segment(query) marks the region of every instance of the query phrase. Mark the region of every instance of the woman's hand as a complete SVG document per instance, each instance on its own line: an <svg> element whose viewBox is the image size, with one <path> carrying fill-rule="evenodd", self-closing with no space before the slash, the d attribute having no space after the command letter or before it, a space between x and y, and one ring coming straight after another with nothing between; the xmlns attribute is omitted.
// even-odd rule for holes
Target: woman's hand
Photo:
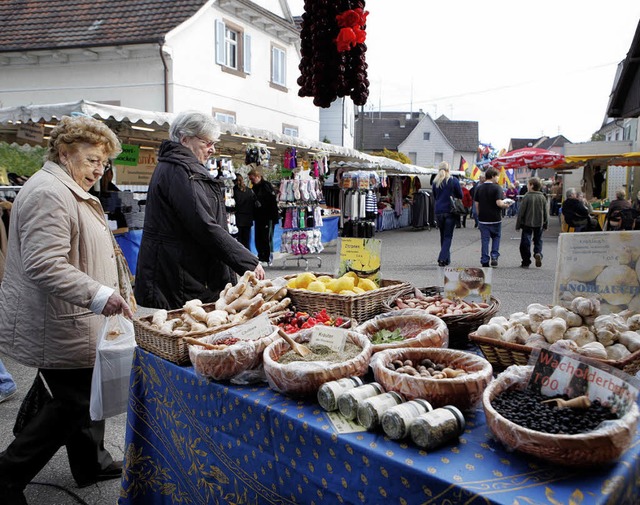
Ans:
<svg viewBox="0 0 640 505"><path fill-rule="evenodd" d="M258 264L254 271L258 280L263 280L265 277L265 272L260 262Z"/></svg>
<svg viewBox="0 0 640 505"><path fill-rule="evenodd" d="M133 319L133 313L127 303L120 294L114 291L114 292L109 298L102 312L102 315L111 316L117 314L122 314L129 319Z"/></svg>

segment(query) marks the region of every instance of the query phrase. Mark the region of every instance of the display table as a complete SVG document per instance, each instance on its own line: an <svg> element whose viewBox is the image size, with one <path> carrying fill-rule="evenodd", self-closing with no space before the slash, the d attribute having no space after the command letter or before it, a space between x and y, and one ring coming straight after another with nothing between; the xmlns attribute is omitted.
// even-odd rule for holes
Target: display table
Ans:
<svg viewBox="0 0 640 505"><path fill-rule="evenodd" d="M264 386L238 386L212 382L198 377L192 367L180 367L137 348L134 356L126 429L125 455L120 504L200 504L223 503L252 504L278 503L331 504L505 504L634 503L640 491L640 439L637 435L633 447L626 452L618 463L587 470L553 466L505 450L501 444L492 440L481 409L467 416L467 429L459 441L427 454L410 443L396 443L377 433L364 432L338 435L322 409L312 401L298 401L276 393Z"/></svg>
<svg viewBox="0 0 640 505"><path fill-rule="evenodd" d="M376 226L377 231L381 231L406 227L410 226L411 220L411 206L405 206L401 215L398 217L393 209L383 209L382 214L378 214Z"/></svg>

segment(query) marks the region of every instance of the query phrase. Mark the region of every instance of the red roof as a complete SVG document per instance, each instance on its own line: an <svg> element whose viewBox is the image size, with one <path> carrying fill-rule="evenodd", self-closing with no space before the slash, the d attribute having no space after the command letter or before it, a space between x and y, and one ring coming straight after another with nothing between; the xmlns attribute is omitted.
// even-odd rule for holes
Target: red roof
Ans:
<svg viewBox="0 0 640 505"><path fill-rule="evenodd" d="M89 1L75 0L2 0L0 4L0 52L58 48L106 46L111 45L124 45L156 41L177 26L191 17L205 4L207 0L93 0Z"/></svg>

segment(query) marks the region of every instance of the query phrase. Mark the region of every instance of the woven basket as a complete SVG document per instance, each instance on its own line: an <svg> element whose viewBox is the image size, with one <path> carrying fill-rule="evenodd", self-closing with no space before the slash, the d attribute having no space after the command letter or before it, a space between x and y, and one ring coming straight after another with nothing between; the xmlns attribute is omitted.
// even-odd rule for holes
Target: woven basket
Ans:
<svg viewBox="0 0 640 505"><path fill-rule="evenodd" d="M333 293L308 291L304 289L288 288L288 295L297 310L311 312L319 311L325 308L329 314L355 319L359 324L385 311L384 302L390 297L410 287L409 283L396 280L383 280L382 280L378 289L355 295L342 295ZM319 276L328 274L315 274Z"/></svg>
<svg viewBox="0 0 640 505"><path fill-rule="evenodd" d="M639 414L638 405L634 402L629 410L621 419L611 423L602 423L607 426L582 434L570 435L551 434L535 431L520 426L510 421L498 413L491 404L491 400L503 392L513 388L520 389L524 388L533 367L515 366L501 374L485 389L482 400L488 426L497 439L510 448L560 465L583 466L591 466L608 462L617 459L631 444L635 435Z"/></svg>
<svg viewBox="0 0 640 505"><path fill-rule="evenodd" d="M486 358L492 365L496 373L501 372L511 365L527 365L533 348L525 345L507 342L487 337L480 337L475 332L469 333L469 340L478 346ZM640 350L639 350L618 361L590 358L596 362L608 365L623 371L633 377L640 369Z"/></svg>
<svg viewBox="0 0 640 505"><path fill-rule="evenodd" d="M231 323L218 326L199 332L190 332L183 335L176 335L172 333L165 333L151 326L153 315L134 318L133 323L135 332L136 342L141 348L171 362L181 365L190 364L188 346L181 337L185 336L198 339L206 336L215 334L238 325L235 323ZM179 318L184 313L183 309L169 310L167 319ZM207 312L215 310L215 303L202 304L202 308Z"/></svg>
<svg viewBox="0 0 640 505"><path fill-rule="evenodd" d="M500 304L499 300L491 295L491 302L487 308L470 314L438 316L446 323L449 331L449 348L458 349L467 349L470 344L468 335L476 330L481 325L486 323L499 310ZM414 292L414 288L410 287L395 294L387 299L383 305L386 311L397 310L394 303L396 299ZM426 296L434 296L442 293L444 288L434 286L419 289Z"/></svg>
<svg viewBox="0 0 640 505"><path fill-rule="evenodd" d="M462 410L468 410L481 401L483 392L492 379L492 367L486 360L477 355L464 351L450 349L428 348L399 348L381 351L373 356L370 364L376 381L381 384L386 391L394 391L403 395L409 400L421 398L427 400L434 408L449 405L453 405ZM445 378L441 379L413 376L388 369L387 365L395 360L405 361L410 360L416 363L425 358L431 359L434 363L466 370L467 374L454 378Z"/></svg>

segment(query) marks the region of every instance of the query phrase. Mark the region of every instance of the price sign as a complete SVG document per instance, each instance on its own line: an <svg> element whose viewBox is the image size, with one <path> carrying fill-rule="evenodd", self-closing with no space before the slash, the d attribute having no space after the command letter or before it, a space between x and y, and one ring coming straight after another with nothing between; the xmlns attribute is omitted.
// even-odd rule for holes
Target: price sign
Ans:
<svg viewBox="0 0 640 505"><path fill-rule="evenodd" d="M263 314L250 320L247 322L231 329L229 332L233 337L243 340L256 340L265 337L272 333L274 329L267 315Z"/></svg>
<svg viewBox="0 0 640 505"><path fill-rule="evenodd" d="M344 329L320 325L318 325L313 327L310 339L310 345L324 345L338 352L343 352L347 337L347 331Z"/></svg>

